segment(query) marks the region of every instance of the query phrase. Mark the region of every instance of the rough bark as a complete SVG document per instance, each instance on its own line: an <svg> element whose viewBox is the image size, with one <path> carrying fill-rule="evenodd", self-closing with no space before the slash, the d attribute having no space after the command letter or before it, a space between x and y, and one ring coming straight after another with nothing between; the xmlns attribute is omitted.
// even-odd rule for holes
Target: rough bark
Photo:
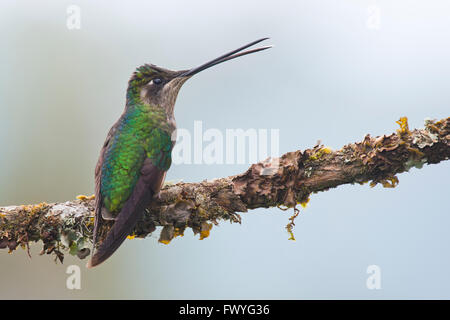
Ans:
<svg viewBox="0 0 450 320"><path fill-rule="evenodd" d="M295 217L298 213L297 205L307 203L311 194L333 188L343 184L354 183L362 184L368 182L373 186L379 183L386 187L395 187L398 183L397 174L407 171L413 167L420 168L425 164L434 164L450 158L450 117L439 121L426 120L424 129L409 130L406 117L396 122L401 126L395 133L378 137L367 136L360 142L345 145L342 149L334 151L322 145L317 145L311 149L286 153L278 159L271 159L252 165L246 172L234 176L196 183L179 183L165 186L160 195L147 210L144 218L139 223L130 237L144 237L153 232L157 226L162 226L159 242L168 243L176 236L182 235L186 228L190 228L203 239L208 236L212 226L222 220L241 223L239 213L246 212L250 209L275 207L295 209L287 228L291 232ZM0 248L6 248L13 252L18 246L28 248L30 242L43 241L43 253L52 254L62 262L65 251L82 258L88 255L92 235L94 202L92 197L80 196L76 200L60 203L0 207ZM111 224L107 224L101 232L100 239L104 236Z"/></svg>

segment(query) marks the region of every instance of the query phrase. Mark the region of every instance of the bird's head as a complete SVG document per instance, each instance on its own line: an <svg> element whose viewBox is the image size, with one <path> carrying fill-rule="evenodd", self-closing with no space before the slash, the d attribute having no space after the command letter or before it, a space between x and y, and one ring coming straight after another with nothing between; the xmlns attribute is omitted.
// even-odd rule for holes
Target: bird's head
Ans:
<svg viewBox="0 0 450 320"><path fill-rule="evenodd" d="M232 59L252 53L264 50L272 46L268 46L242 51L243 50L260 42L269 38L262 38L230 52L225 54L198 67L186 70L174 71L166 69L150 64L146 64L137 68L130 79L129 82L127 98L131 102L137 98L145 103L164 108L167 114L172 115L176 99L180 88L189 78L198 73L213 66Z"/></svg>

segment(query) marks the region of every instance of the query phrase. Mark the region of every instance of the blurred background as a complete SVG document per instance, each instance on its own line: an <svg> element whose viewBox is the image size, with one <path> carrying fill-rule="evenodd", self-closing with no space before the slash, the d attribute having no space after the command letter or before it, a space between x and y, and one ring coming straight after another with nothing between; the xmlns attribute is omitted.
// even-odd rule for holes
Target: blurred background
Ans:
<svg viewBox="0 0 450 320"><path fill-rule="evenodd" d="M195 66L258 38L268 36L275 48L222 64L200 74L185 84L178 98L175 113L178 127L193 130L194 120L202 120L203 129L280 129L280 153L313 147L319 138L325 145L335 148L360 140L368 133L375 136L395 132L399 117L408 116L410 128L422 127L424 118L441 119L450 116L449 1L380 0L236 1L172 1L37 1L2 0L0 4L0 114L0 206L71 200L78 194L92 194L94 190L93 174L99 151L109 129L123 111L128 78L138 64L151 63L177 70ZM50 256L39 256L40 244L32 246L32 259L20 248L12 254L0 249L0 298L165 299L335 299L450 298L450 244L448 199L450 175L449 161L399 175L400 184L394 189L354 185L348 185L312 196L308 206L296 220L295 234L297 241L289 241L285 227L292 212L275 209L259 209L242 214L242 225L223 223L213 229L209 238L200 241L189 231L166 246L157 242L157 234L142 240L126 241L113 257L95 270L84 269L85 261L66 255L64 265L55 264ZM166 180L196 181L242 173L249 164L225 165L177 164L170 169ZM68 290L66 268L70 265L81 266L81 290ZM381 289L370 291L366 285L369 265L377 265L381 271ZM80 28L69 28L73 11L68 10L72 4L80 10Z"/></svg>

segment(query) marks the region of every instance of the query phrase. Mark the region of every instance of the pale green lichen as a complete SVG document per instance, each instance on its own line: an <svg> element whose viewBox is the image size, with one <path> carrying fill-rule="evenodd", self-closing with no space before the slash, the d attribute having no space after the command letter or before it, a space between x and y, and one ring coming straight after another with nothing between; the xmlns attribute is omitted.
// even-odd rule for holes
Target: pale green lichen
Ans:
<svg viewBox="0 0 450 320"><path fill-rule="evenodd" d="M305 167L304 173L305 177L309 178L312 174L313 172L313 168L311 167L307 167L306 169Z"/></svg>
<svg viewBox="0 0 450 320"><path fill-rule="evenodd" d="M421 169L426 162L427 162L427 158L423 158L418 160L419 159L409 158L406 162L404 166L406 171L408 171L413 167L418 168L416 169Z"/></svg>
<svg viewBox="0 0 450 320"><path fill-rule="evenodd" d="M421 132L418 132L414 137L412 142L420 148L422 149L426 147L430 147L431 146L439 141L439 137L437 134L429 132L425 133Z"/></svg>

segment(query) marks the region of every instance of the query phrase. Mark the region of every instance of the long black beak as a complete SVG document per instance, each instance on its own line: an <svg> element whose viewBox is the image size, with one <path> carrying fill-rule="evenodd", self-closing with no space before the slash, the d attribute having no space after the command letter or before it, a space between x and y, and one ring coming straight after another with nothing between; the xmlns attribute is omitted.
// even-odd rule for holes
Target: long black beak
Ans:
<svg viewBox="0 0 450 320"><path fill-rule="evenodd" d="M266 46L245 51L239 52L243 50L265 40L270 38L263 38L252 42L244 46L227 53L198 67L189 70L178 76L183 77L189 77L202 71L213 66L232 59L249 54L268 49L273 46Z"/></svg>

